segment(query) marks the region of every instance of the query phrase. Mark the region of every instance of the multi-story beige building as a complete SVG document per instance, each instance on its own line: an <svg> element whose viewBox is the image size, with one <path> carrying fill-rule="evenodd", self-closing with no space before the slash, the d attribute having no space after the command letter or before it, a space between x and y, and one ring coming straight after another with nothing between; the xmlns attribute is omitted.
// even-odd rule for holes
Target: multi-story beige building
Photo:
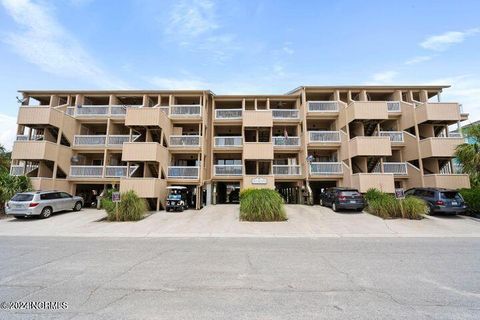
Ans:
<svg viewBox="0 0 480 320"><path fill-rule="evenodd" d="M162 208L165 201L167 185L188 186L190 202L196 206L228 202L238 199L238 189L253 187L276 188L289 203L303 203L306 193L317 203L321 188L333 186L350 186L364 192L373 187L390 193L397 187L405 188L423 186L457 188L470 186L467 175L456 173L452 158L455 147L463 142L463 137L449 132L449 127L468 119L456 102L440 102L440 93L446 86L311 86L298 88L284 95L216 95L209 91L170 91L148 90L122 91L21 91L24 98L19 110L17 137L13 148L11 174L30 176L35 189L57 189L84 195L99 192L109 185L119 185L121 191L132 189L148 200L152 208Z"/></svg>

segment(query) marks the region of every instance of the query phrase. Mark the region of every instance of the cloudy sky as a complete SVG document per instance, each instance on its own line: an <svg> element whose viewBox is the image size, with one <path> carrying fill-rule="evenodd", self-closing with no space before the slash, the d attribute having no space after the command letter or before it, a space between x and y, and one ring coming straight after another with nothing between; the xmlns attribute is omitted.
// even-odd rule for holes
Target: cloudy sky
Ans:
<svg viewBox="0 0 480 320"><path fill-rule="evenodd" d="M441 96L444 101L459 101L471 115L471 121L480 119L480 21L478 17L480 1L365 1L193 0L161 1L155 0L109 1L77 0L50 1L16 0L0 0L0 142L10 148L13 140L18 103L15 98L18 89L210 89L216 93L284 93L300 85L381 84L449 84L453 86Z"/></svg>

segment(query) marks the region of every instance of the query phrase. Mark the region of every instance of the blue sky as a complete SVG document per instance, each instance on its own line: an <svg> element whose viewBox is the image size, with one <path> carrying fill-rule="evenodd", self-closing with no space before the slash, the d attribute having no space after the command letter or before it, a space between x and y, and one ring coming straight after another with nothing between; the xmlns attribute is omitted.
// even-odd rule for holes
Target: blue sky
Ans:
<svg viewBox="0 0 480 320"><path fill-rule="evenodd" d="M469 113L472 121L480 119L480 38L479 1L264 1L235 0L117 1L69 0L59 1L0 0L0 127L0 143L11 146L15 129L17 89L188 89L199 88L210 89L216 93L284 93L300 85L381 84L451 84L452 88L446 90L442 97L443 101L459 101Z"/></svg>

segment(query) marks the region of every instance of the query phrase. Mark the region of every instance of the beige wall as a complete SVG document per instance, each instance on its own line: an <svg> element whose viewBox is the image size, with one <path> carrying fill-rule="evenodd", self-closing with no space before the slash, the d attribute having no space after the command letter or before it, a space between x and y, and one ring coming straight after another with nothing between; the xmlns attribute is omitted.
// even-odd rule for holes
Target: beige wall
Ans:
<svg viewBox="0 0 480 320"><path fill-rule="evenodd" d="M262 159L260 160L273 159L274 157L273 146L273 142L244 142L243 155L244 159Z"/></svg>
<svg viewBox="0 0 480 320"><path fill-rule="evenodd" d="M420 146L421 154L422 158L431 157L450 157L454 154L456 146L463 143L464 140L461 138L428 138L420 141Z"/></svg>
<svg viewBox="0 0 480 320"><path fill-rule="evenodd" d="M358 174L353 174L351 179L353 187L357 188L361 192L367 192L371 188L375 188L384 192L393 193L395 189L394 186L394 178L393 174L386 174L364 173L360 173Z"/></svg>
<svg viewBox="0 0 480 320"><path fill-rule="evenodd" d="M434 187L454 189L465 188L470 188L469 176L465 174L461 175L447 175L433 174L431 175L425 175L424 178L425 183L425 187Z"/></svg>
<svg viewBox="0 0 480 320"><path fill-rule="evenodd" d="M242 189L253 188L267 188L274 189L275 185L275 180L273 175L257 175L259 176L253 175L245 175L247 176L243 176L243 180ZM265 184L256 184L252 183L253 178L254 179L258 179L267 181L266 182Z"/></svg>
<svg viewBox="0 0 480 320"><path fill-rule="evenodd" d="M416 108L416 114L417 122L420 123L430 120L457 121L461 120L459 105L456 103L426 103L421 105Z"/></svg>
<svg viewBox="0 0 480 320"><path fill-rule="evenodd" d="M246 127L269 127L273 126L272 110L258 110L257 111L251 110L244 110L243 113L243 125Z"/></svg>
<svg viewBox="0 0 480 320"><path fill-rule="evenodd" d="M350 157L361 156L367 156L371 155L380 156L388 156L392 155L390 137L363 136L359 136L350 140Z"/></svg>
<svg viewBox="0 0 480 320"><path fill-rule="evenodd" d="M347 121L350 122L356 119L360 120L361 119L388 119L388 115L387 106L386 102L378 101L356 101L350 103L346 109L347 117Z"/></svg>

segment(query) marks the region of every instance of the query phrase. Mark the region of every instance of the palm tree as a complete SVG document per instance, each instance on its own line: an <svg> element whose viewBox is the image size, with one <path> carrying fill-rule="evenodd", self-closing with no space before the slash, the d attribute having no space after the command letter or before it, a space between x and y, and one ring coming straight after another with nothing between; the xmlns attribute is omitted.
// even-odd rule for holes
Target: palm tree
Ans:
<svg viewBox="0 0 480 320"><path fill-rule="evenodd" d="M480 124L477 124L466 127L463 131L464 135L468 140L468 143L464 143L456 147L455 155L459 162L463 170L463 172L469 174L472 187L480 187Z"/></svg>

